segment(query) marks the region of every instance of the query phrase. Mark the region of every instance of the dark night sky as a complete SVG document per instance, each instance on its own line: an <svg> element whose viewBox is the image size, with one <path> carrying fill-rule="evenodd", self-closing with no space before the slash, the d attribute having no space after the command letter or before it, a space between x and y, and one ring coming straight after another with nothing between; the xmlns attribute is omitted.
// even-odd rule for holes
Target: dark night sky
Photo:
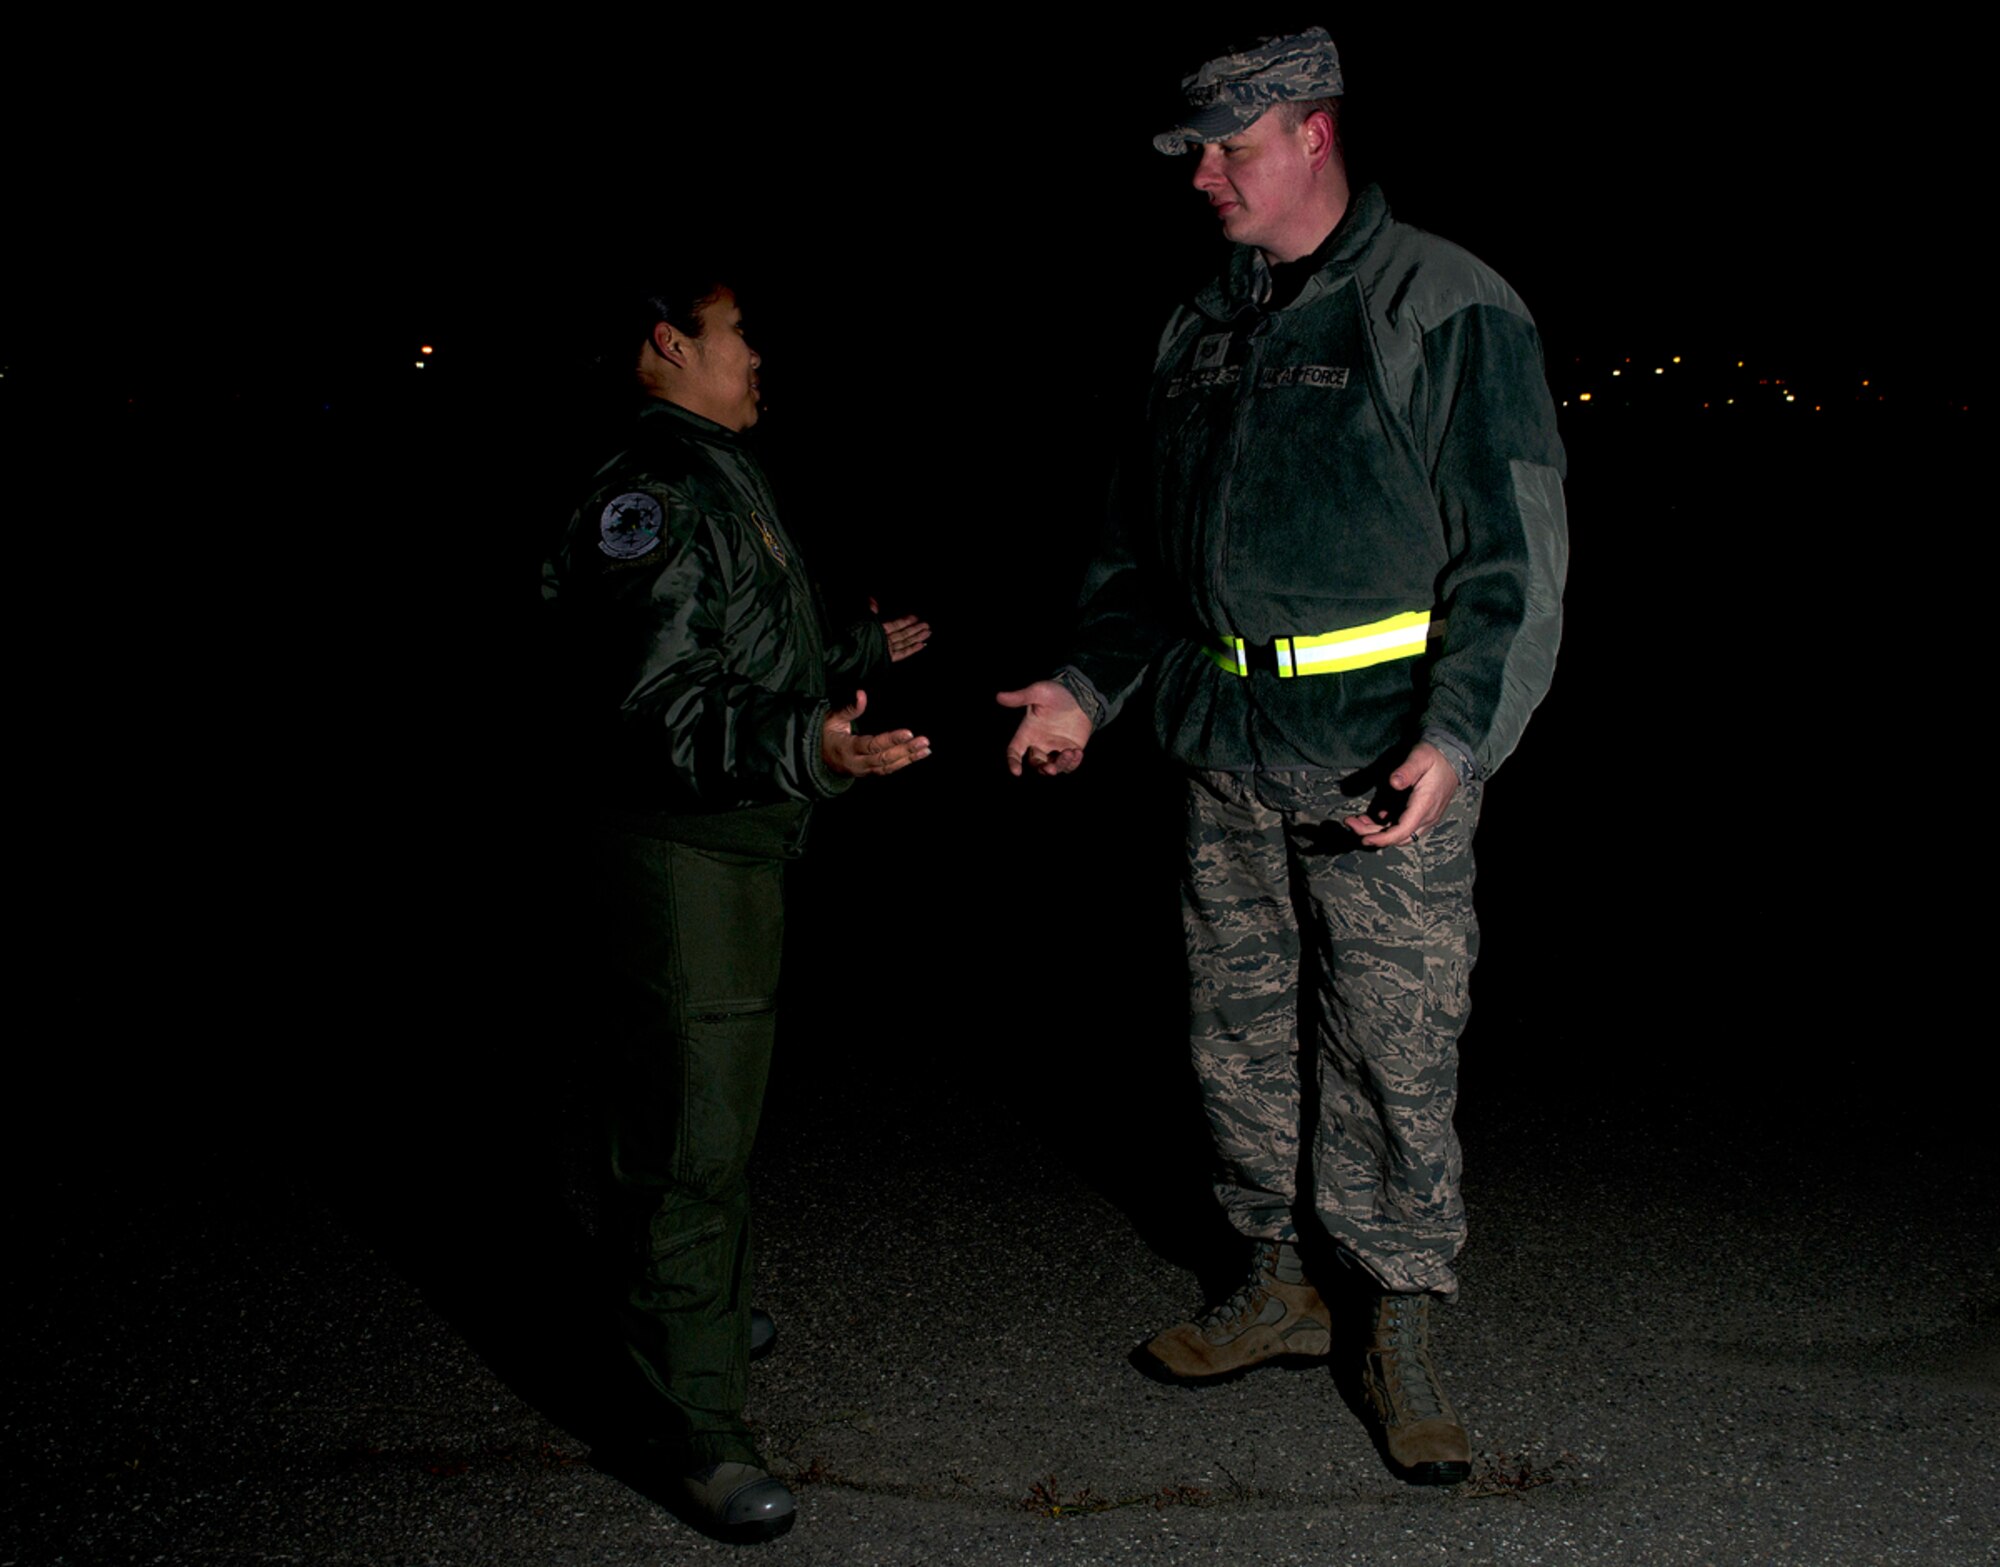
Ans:
<svg viewBox="0 0 2000 1567"><path fill-rule="evenodd" d="M172 347L171 374L203 381L252 343L264 373L318 379L404 363L410 337L440 338L506 367L615 261L696 234L725 236L769 270L768 323L797 324L799 359L833 338L870 344L858 390L890 415L913 362L956 378L995 356L988 328L1001 315L1064 345L1060 357L1086 379L1096 346L1144 340L1183 280L1204 271L1214 241L1181 166L1148 147L1176 79L1208 45L989 18L932 37L858 24L745 38L716 22L685 38L559 30L553 39L402 34L289 46L260 70L226 70L193 38L132 42L80 123L68 86L51 80L46 117L25 116L27 229L53 275L15 300L11 338L27 340L143 309L150 342ZM1516 283L1559 353L1700 339L1766 353L1945 356L1909 332L1944 257L1966 243L1957 165L1969 143L1951 43L1734 22L1720 11L1586 33L1548 21L1353 20L1336 28L1348 75L1349 144L1360 172L1380 178L1401 214L1467 244ZM129 377L156 386L163 368L135 342Z"/></svg>

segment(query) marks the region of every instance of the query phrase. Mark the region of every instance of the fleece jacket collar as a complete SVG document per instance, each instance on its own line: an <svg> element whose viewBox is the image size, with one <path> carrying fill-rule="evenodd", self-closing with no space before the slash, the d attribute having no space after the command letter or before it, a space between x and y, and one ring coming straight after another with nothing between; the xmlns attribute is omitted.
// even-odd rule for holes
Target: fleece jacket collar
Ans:
<svg viewBox="0 0 2000 1567"><path fill-rule="evenodd" d="M1320 248L1325 258L1317 271L1285 309L1301 309L1344 281L1390 219L1390 209L1379 187L1371 184L1354 192L1339 223ZM1229 322L1248 311L1262 310L1271 293L1271 270L1260 249L1251 245L1235 246L1225 273L1195 296L1194 307L1216 322Z"/></svg>

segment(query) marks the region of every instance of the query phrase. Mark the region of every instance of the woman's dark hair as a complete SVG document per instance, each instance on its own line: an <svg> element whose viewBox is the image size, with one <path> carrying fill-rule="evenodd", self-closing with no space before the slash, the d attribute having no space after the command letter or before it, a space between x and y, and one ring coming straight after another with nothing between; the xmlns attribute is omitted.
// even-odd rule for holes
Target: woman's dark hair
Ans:
<svg viewBox="0 0 2000 1567"><path fill-rule="evenodd" d="M690 338L699 338L703 325L698 313L701 307L727 288L711 271L703 270L672 277L657 278L633 300L631 344L634 352L647 340L658 322L665 321Z"/></svg>
<svg viewBox="0 0 2000 1567"><path fill-rule="evenodd" d="M690 338L699 338L703 327L699 308L729 286L720 280L726 274L712 265L674 267L641 275L623 290L615 288L600 299L589 331L587 357L592 373L622 386L632 374L642 348L659 322L665 321Z"/></svg>

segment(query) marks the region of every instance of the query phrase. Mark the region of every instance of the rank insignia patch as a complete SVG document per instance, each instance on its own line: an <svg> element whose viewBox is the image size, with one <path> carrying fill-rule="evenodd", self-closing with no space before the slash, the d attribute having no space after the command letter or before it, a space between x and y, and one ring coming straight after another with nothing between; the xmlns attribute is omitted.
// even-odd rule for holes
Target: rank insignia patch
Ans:
<svg viewBox="0 0 2000 1567"><path fill-rule="evenodd" d="M654 496L639 492L630 492L616 497L604 507L600 520L600 550L612 559L629 560L642 556L656 546L665 520L663 506Z"/></svg>
<svg viewBox="0 0 2000 1567"><path fill-rule="evenodd" d="M1218 333L1204 336L1198 341L1193 363L1197 369L1210 369L1223 364L1231 341L1231 333Z"/></svg>

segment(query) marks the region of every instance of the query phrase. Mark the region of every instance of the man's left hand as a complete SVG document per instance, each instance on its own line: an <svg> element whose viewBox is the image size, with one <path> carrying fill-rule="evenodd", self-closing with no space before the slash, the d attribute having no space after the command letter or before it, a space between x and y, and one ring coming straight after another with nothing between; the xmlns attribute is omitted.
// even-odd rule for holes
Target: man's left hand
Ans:
<svg viewBox="0 0 2000 1567"><path fill-rule="evenodd" d="M1459 780L1452 766L1437 747L1421 741L1388 778L1389 789L1406 793L1399 811L1391 817L1387 806L1377 806L1377 815L1361 814L1345 818L1345 825L1360 839L1364 847L1375 849L1391 847L1412 840L1439 820L1457 791Z"/></svg>

